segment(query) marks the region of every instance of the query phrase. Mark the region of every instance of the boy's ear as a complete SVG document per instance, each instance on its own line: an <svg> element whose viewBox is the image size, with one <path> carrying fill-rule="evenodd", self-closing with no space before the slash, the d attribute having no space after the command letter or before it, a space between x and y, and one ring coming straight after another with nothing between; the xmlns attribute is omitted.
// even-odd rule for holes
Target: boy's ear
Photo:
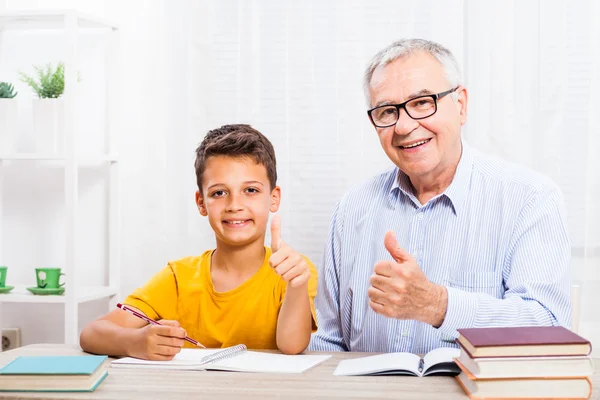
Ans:
<svg viewBox="0 0 600 400"><path fill-rule="evenodd" d="M206 208L202 194L198 191L197 190L195 196L197 207L199 211L202 216L207 216L207 212Z"/></svg>
<svg viewBox="0 0 600 400"><path fill-rule="evenodd" d="M273 213L277 212L279 208L280 204L281 196L281 191L279 186L277 186L271 191L270 202L270 206L269 211Z"/></svg>

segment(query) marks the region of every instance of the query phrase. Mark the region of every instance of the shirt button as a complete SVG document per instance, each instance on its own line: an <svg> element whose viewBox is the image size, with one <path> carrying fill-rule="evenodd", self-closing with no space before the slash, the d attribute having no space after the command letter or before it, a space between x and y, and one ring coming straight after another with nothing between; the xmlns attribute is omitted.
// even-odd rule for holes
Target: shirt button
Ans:
<svg viewBox="0 0 600 400"><path fill-rule="evenodd" d="M402 331L401 333L401 337L405 337L404 338L408 337L408 331Z"/></svg>
<svg viewBox="0 0 600 400"><path fill-rule="evenodd" d="M422 220L424 218L424 214L421 212L417 214L417 218L420 220Z"/></svg>

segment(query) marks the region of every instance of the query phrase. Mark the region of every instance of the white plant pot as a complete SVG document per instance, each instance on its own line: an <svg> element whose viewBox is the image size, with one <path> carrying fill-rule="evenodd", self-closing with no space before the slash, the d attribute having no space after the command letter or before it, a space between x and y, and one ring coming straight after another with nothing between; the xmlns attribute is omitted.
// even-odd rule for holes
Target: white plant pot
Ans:
<svg viewBox="0 0 600 400"><path fill-rule="evenodd" d="M64 102L62 98L54 99L42 98L44 99L33 99L32 109L33 115L33 128L36 154L55 154L63 152L64 120Z"/></svg>
<svg viewBox="0 0 600 400"><path fill-rule="evenodd" d="M11 99L0 98L0 154L9 155L16 152L17 125L18 121L18 111L17 100L13 98Z"/></svg>

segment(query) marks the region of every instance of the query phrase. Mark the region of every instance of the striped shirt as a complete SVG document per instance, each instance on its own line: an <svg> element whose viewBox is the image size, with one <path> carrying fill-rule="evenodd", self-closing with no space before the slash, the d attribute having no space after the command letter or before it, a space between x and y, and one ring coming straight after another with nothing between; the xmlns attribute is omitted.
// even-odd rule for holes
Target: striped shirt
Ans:
<svg viewBox="0 0 600 400"><path fill-rule="evenodd" d="M413 194L408 177L395 168L355 187L336 205L319 274L320 281L316 301L318 330L311 339L310 350L329 351L408 352L423 354L438 347L456 347L457 329L471 327L551 325L570 326L570 250L562 194L556 185L546 177L526 168L484 155L469 147L463 141L463 152L452 183L444 192L422 205ZM442 325L437 328L422 322L387 318L374 312L368 305L369 280L377 260L393 260L384 247L384 235L387 230L394 230L400 246L411 253L430 281L445 286L448 294L447 312Z"/></svg>

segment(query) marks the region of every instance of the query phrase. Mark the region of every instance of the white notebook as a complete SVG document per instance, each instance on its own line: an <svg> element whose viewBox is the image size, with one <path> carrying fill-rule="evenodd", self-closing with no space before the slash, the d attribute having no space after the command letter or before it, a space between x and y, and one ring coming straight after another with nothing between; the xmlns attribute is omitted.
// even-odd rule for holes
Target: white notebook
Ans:
<svg viewBox="0 0 600 400"><path fill-rule="evenodd" d="M457 375L461 372L459 368L453 360L460 355L460 349L454 348L439 348L431 351L422 358L414 354L408 353L389 353L340 361L333 375L412 375L417 376L440 375Z"/></svg>
<svg viewBox="0 0 600 400"><path fill-rule="evenodd" d="M286 355L260 352L246 351L245 346L241 345L223 349L184 349L170 361L155 361L145 360L128 357L115 360L110 364L114 368L144 368L190 370L217 370L241 372L280 373L302 373L328 359L332 355Z"/></svg>

